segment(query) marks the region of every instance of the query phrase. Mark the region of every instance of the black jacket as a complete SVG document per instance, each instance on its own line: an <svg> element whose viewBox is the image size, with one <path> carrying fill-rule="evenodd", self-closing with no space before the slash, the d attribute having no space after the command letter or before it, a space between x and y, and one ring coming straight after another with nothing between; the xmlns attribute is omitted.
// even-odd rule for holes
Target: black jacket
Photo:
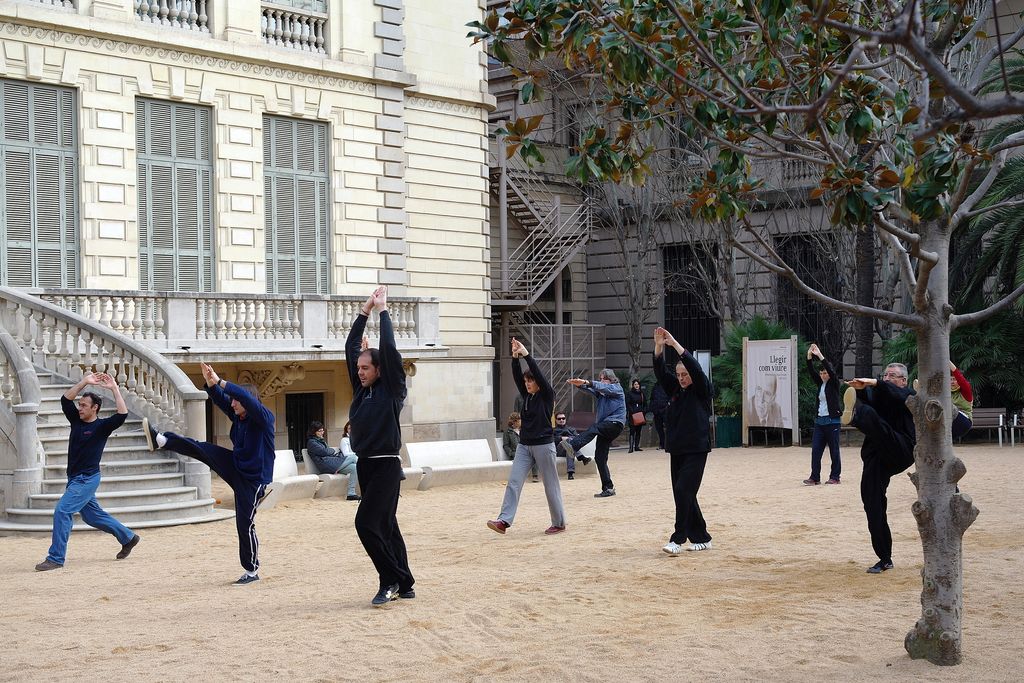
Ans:
<svg viewBox="0 0 1024 683"><path fill-rule="evenodd" d="M879 378L876 385L856 392L858 400L873 407L878 416L892 428L898 434L908 439L911 447L916 441L916 431L912 415L906 406L906 399L915 393L911 388L907 387L902 388Z"/></svg>
<svg viewBox="0 0 1024 683"><path fill-rule="evenodd" d="M627 410L627 418L634 413L641 412L645 413L647 410L647 402L642 390L637 391L632 389L625 393L625 398Z"/></svg>
<svg viewBox="0 0 1024 683"><path fill-rule="evenodd" d="M680 357L691 378L692 384L684 390L680 385L674 373L675 359L665 359L671 347L667 347L661 356L654 356L654 368L658 381L669 397L669 404L666 411L666 450L670 453L706 453L711 450L709 422L712 410L712 386L696 359L686 350Z"/></svg>
<svg viewBox="0 0 1024 683"><path fill-rule="evenodd" d="M656 415L661 414L663 415L668 406L669 400L668 396L664 389L659 383L654 386L651 393L649 404L649 409Z"/></svg>
<svg viewBox="0 0 1024 683"><path fill-rule="evenodd" d="M553 389L541 372L532 355L527 354L525 360L539 387L538 393L530 395L527 391L519 358L512 357L512 370L514 382L523 400L521 415L520 442L525 445L540 445L554 442L551 420L554 409L555 394Z"/></svg>
<svg viewBox="0 0 1024 683"><path fill-rule="evenodd" d="M328 457L336 456L341 452L327 445L326 441L316 436L308 437L307 444L307 453L321 473L327 473L330 469L324 463L323 458Z"/></svg>
<svg viewBox="0 0 1024 683"><path fill-rule="evenodd" d="M825 395L829 416L833 418L838 418L842 415L843 408L840 401L840 390L839 379L833 367L827 359L822 359L821 364L828 373L830 378L825 384ZM819 389L822 384L819 373L811 359L807 359L807 368ZM817 399L815 405L815 415L817 418Z"/></svg>
<svg viewBox="0 0 1024 683"><path fill-rule="evenodd" d="M397 349L390 317L387 311L381 311L380 318L379 376L376 381L368 387L362 387L358 378L357 366L363 333L368 317L360 313L354 322L346 343L346 360L353 389L353 397L349 413L351 425L350 442L353 450L362 457L382 455L398 455L401 447L401 435L399 418L407 393L402 357Z"/></svg>

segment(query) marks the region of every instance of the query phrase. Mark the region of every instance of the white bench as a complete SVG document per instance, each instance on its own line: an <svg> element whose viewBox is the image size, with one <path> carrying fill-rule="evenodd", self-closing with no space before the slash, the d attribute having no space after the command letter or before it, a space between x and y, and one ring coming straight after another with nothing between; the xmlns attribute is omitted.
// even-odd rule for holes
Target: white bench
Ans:
<svg viewBox="0 0 1024 683"><path fill-rule="evenodd" d="M411 467L423 470L423 475L418 485L418 490L425 490L437 486L507 480L511 468L511 461L494 461L492 448L487 439L471 439L466 440L406 443L406 447Z"/></svg>
<svg viewBox="0 0 1024 683"><path fill-rule="evenodd" d="M315 475L299 475L293 452L289 450L275 450L275 461L272 482L267 487L265 496L258 506L259 510L271 509L278 503L292 500L309 499L313 497L319 483L319 478Z"/></svg>
<svg viewBox="0 0 1024 683"><path fill-rule="evenodd" d="M581 449L580 454L585 456L591 458L591 462L585 465L577 460L575 470L576 475L589 474L593 474L597 472L597 468L593 460L596 449L596 439L591 441ZM564 475L567 471L567 462L565 458L560 457L556 457L556 466L559 474ZM503 436L497 436L495 439L497 450L504 458L503 443Z"/></svg>
<svg viewBox="0 0 1024 683"><path fill-rule="evenodd" d="M316 499L332 497L347 497L349 475L343 474L317 474L320 484L314 496ZM423 471L418 468L404 468L405 479L401 485L401 491L406 492L410 490L416 490L423 476ZM308 453L307 449L301 450L306 472L314 475L318 470ZM357 481L357 491L361 492Z"/></svg>

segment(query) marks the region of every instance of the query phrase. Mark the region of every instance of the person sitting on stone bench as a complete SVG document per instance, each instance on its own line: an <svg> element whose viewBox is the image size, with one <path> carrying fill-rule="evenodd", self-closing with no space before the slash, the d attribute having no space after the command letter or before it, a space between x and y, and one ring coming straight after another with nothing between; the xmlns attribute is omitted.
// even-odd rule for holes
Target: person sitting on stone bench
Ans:
<svg viewBox="0 0 1024 683"><path fill-rule="evenodd" d="M349 475L347 501L357 501L362 499L356 493L356 470L357 456L349 449L349 453L344 453L344 446L349 436L350 424L346 424L343 432L342 451L329 447L324 437L325 433L325 426L320 421L313 421L310 425L308 433L307 452L315 465L323 474L345 474Z"/></svg>
<svg viewBox="0 0 1024 683"><path fill-rule="evenodd" d="M575 472L575 460L579 460L585 465L590 464L591 458L578 454L573 458L568 455L563 445L562 440L563 436L569 438L578 436L578 431L567 425L567 417L565 411L558 411L555 416L555 423L554 434L556 441L556 457L562 457L566 459L567 479L573 481Z"/></svg>

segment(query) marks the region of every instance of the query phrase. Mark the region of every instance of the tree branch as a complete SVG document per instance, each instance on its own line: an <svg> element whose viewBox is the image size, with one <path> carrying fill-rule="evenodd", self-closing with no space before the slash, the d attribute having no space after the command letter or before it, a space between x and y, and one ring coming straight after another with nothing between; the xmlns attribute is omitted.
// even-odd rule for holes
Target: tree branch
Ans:
<svg viewBox="0 0 1024 683"><path fill-rule="evenodd" d="M1001 300L980 311L970 313L954 315L950 317L950 326L951 330L963 326L975 324L983 321L1008 308L1019 298L1024 294L1024 283L1023 283Z"/></svg>

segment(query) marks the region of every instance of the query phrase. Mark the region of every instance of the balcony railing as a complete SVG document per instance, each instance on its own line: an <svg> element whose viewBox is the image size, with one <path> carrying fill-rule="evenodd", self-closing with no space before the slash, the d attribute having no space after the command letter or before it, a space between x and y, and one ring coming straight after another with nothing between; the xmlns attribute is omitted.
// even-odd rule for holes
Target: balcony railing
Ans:
<svg viewBox="0 0 1024 683"><path fill-rule="evenodd" d="M29 0L37 3L57 8L73 10L77 9L77 0Z"/></svg>
<svg viewBox="0 0 1024 683"><path fill-rule="evenodd" d="M135 12L140 21L163 27L182 29L193 32L210 34L209 17L207 10L208 0L134 0Z"/></svg>
<svg viewBox="0 0 1024 683"><path fill-rule="evenodd" d="M220 353L235 351L293 351L315 349L319 351L341 351L364 298L351 296L154 292L111 290L45 289L30 291L40 298L114 330L154 349L176 352L186 346L193 354L203 350ZM397 344L406 348L439 345L439 302L433 298L389 297L389 309ZM372 339L378 335L377 319L372 316L366 331Z"/></svg>
<svg viewBox="0 0 1024 683"><path fill-rule="evenodd" d="M327 54L326 39L328 18L326 0L278 0L272 3L263 2L262 7L261 30L266 44L318 54Z"/></svg>

